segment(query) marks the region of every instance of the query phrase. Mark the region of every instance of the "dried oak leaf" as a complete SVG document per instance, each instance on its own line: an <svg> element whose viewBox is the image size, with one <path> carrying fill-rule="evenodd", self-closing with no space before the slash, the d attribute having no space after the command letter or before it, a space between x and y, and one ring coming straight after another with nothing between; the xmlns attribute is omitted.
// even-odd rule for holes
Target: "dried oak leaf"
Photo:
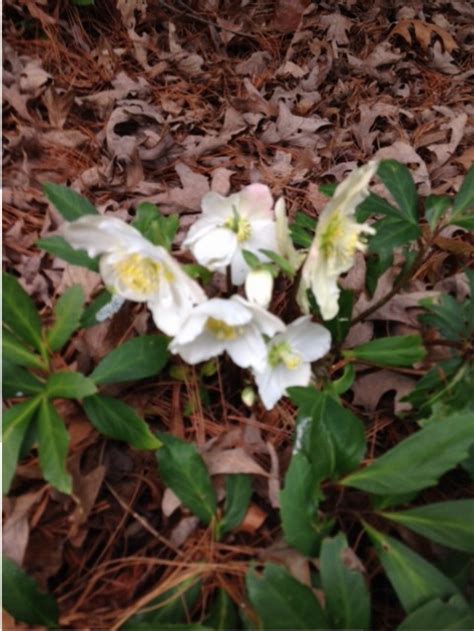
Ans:
<svg viewBox="0 0 474 631"><path fill-rule="evenodd" d="M414 388L416 384L416 380L401 374L387 370L377 370L377 371L358 377L352 387L354 395L353 404L358 406L362 406L367 412L371 412L375 411L383 395L391 391L395 391L395 414L407 411L411 409L411 405L400 400Z"/></svg>

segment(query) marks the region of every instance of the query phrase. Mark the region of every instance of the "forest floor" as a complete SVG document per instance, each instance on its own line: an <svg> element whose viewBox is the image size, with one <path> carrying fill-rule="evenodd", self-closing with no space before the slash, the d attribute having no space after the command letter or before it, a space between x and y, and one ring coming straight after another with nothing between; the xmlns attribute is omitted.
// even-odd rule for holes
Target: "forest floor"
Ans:
<svg viewBox="0 0 474 631"><path fill-rule="evenodd" d="M339 3L298 0L228 2L224 0L169 1L141 0L96 1L95 6L75 6L71 0L6 0L4 7L3 218L5 268L17 276L47 320L58 297L75 282L81 284L89 301L102 287L99 274L68 265L35 247L37 239L56 232L62 221L41 192L43 182L71 185L102 211L130 221L139 202L148 201L181 217L180 240L200 209L200 200L208 190L229 194L254 181L268 184L275 198L284 194L291 217L299 210L316 218L328 199L318 191L320 183L341 181L350 171L374 157L393 158L409 166L421 195L456 193L474 158L474 105L472 101L473 7L467 0L398 2L351 0ZM153 456L99 436L75 402L59 402L71 436L68 467L74 479L75 499L56 492L44 482L34 454L20 464L11 495L4 500L4 546L9 555L58 598L62 627L80 629L115 628L145 602L198 573L204 583L202 609L215 586L224 587L237 604L244 599L244 576L250 560L280 559L297 577L305 576L307 559L283 545L276 519L277 492L290 456L296 408L285 398L270 413L257 406L252 413L240 402L241 379L208 378L210 402L206 407L188 405L199 398L198 373L192 369L183 382L176 381L167 373L134 387L115 388L114 394L133 406L156 429L166 430L203 448L211 439L214 459L226 473L266 472L258 478L252 504L239 531L219 543L163 489ZM417 302L434 291L449 292L462 301L469 290L462 272L474 249L465 234L453 227L437 239L435 254L397 298L351 330L346 346L368 341L381 332L394 335L418 331ZM371 452L398 442L400 401L427 369L360 371L346 402L364 420ZM54 362L87 372L104 355L133 334L153 330L147 311L129 302L109 321L78 333ZM402 614L381 582L374 627L394 628ZM362 255L344 283L356 292L359 312L373 304L363 293L364 263ZM387 292L396 275L391 269L383 275L377 291ZM24 628L7 616L4 628ZM273 305L285 302L283 286ZM247 454L240 460L231 455L234 450ZM375 559L367 574L378 572ZM432 354L431 363L444 356Z"/></svg>

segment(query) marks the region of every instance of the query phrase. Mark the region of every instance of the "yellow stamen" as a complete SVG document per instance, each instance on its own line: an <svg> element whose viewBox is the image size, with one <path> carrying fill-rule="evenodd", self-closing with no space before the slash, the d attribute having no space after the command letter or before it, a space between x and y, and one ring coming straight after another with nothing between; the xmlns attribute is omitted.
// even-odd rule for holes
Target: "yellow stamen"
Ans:
<svg viewBox="0 0 474 631"><path fill-rule="evenodd" d="M274 368L282 362L288 370L295 370L300 366L302 362L301 356L297 353L293 352L290 346L287 342L281 342L280 344L276 344L269 349L268 360L270 365Z"/></svg>
<svg viewBox="0 0 474 631"><path fill-rule="evenodd" d="M238 241L241 242L248 240L251 235L252 230L250 222L246 219L237 215L233 217L229 217L223 225L231 230L236 233Z"/></svg>
<svg viewBox="0 0 474 631"><path fill-rule="evenodd" d="M206 323L206 327L210 332L214 334L217 339L223 341L227 341L236 339L241 333L240 327L231 326L222 320L217 319L210 317Z"/></svg>
<svg viewBox="0 0 474 631"><path fill-rule="evenodd" d="M115 266L116 271L120 279L128 288L143 294L147 295L154 292L158 289L162 275L164 275L168 280L172 280L172 276L160 263L142 255L135 253L119 261ZM171 278L167 278L170 274Z"/></svg>

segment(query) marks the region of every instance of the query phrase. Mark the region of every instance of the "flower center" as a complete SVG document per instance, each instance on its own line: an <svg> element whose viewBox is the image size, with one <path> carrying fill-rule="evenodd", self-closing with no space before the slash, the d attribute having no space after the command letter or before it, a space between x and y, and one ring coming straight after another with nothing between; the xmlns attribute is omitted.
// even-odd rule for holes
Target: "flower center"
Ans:
<svg viewBox="0 0 474 631"><path fill-rule="evenodd" d="M336 259L338 263L345 265L349 264L352 260L357 249L365 249L365 243L360 237L361 230L359 224L343 216L336 211L320 236L319 243L323 256L327 259L331 258Z"/></svg>
<svg viewBox="0 0 474 631"><path fill-rule="evenodd" d="M329 221L325 229L320 236L320 247L325 257L328 258L332 255L338 246L337 241L344 237L344 232L342 224L342 219L339 212L335 212Z"/></svg>
<svg viewBox="0 0 474 631"><path fill-rule="evenodd" d="M128 288L143 294L147 294L154 293L158 288L160 283L161 277L164 272L163 267L160 263L137 253L128 256L117 263L115 267L117 273L120 279Z"/></svg>
<svg viewBox="0 0 474 631"><path fill-rule="evenodd" d="M241 242L248 240L251 235L252 229L249 220L240 216L234 211L234 216L228 218L224 224L225 227L233 231L237 236L238 241Z"/></svg>
<svg viewBox="0 0 474 631"><path fill-rule="evenodd" d="M236 339L242 332L241 327L237 327L229 325L222 320L216 319L211 317L207 318L206 327L210 332L214 334L217 339L221 341L228 341Z"/></svg>
<svg viewBox="0 0 474 631"><path fill-rule="evenodd" d="M270 366L274 368L282 362L288 370L295 370L302 364L302 359L299 353L295 353L287 342L282 342L274 345L270 349L268 355L268 361Z"/></svg>

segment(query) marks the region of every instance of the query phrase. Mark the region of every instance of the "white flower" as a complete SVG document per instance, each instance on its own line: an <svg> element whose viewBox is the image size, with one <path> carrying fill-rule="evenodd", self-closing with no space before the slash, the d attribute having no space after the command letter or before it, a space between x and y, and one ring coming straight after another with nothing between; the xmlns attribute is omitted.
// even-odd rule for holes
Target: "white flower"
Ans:
<svg viewBox="0 0 474 631"><path fill-rule="evenodd" d="M118 218L95 215L88 215L65 225L62 235L74 249L85 249L91 258L100 255L99 267L101 275L106 285L114 294L129 300L146 303L151 310L156 326L169 336L174 335L194 305L204 301L206 297L200 286L183 271L178 263L163 247L154 245L140 234L141 233Z"/></svg>
<svg viewBox="0 0 474 631"><path fill-rule="evenodd" d="M251 270L247 275L245 282L245 293L247 298L250 302L259 306L265 309L267 309L271 301L273 288L273 274L267 269L259 269L255 270Z"/></svg>
<svg viewBox="0 0 474 631"><path fill-rule="evenodd" d="M356 223L354 216L356 208L369 194L368 185L378 167L378 161L373 161L356 170L336 188L334 195L322 212L319 218L314 239L302 270L302 276L297 298L299 304L304 312L309 312L309 306L306 293L308 287L312 290L324 320L330 320L337 315L340 290L337 283L339 275L348 271L353 266L356 250L365 251L366 245L361 235L366 234L374 234L375 230L369 225Z"/></svg>
<svg viewBox="0 0 474 631"><path fill-rule="evenodd" d="M299 268L303 261L305 254L296 250L291 239L286 211L286 207L284 198L279 198L275 205L275 212L278 248L280 253L289 263L295 273Z"/></svg>
<svg viewBox="0 0 474 631"><path fill-rule="evenodd" d="M231 264L231 277L233 285L243 285L249 268L242 255L242 250L248 250L263 260L267 260L259 250L266 249L275 251L277 247L276 230L272 208L273 202L269 187L259 184L253 184L246 187L239 192L226 197L214 192L207 193L202 200L202 216L191 227L183 245L191 250L198 263L214 271L223 271L227 265Z"/></svg>
<svg viewBox="0 0 474 631"><path fill-rule="evenodd" d="M280 319L258 306L248 302L239 296L235 295L229 299L213 298L195 307L181 327L170 345L171 352L180 355L188 364L195 364L217 356L226 351L235 363L243 368L263 369L266 363L267 351L263 335L271 337L279 331L283 331L285 326Z"/></svg>
<svg viewBox="0 0 474 631"><path fill-rule="evenodd" d="M254 371L255 380L258 387L260 397L266 409L271 409L285 393L287 388L293 386L306 386L310 383L311 375L311 368L310 363L323 357L330 350L331 338L329 331L322 326L311 322L311 316L302 316L289 325L285 331L276 335L268 344L266 365L262 371Z"/></svg>

